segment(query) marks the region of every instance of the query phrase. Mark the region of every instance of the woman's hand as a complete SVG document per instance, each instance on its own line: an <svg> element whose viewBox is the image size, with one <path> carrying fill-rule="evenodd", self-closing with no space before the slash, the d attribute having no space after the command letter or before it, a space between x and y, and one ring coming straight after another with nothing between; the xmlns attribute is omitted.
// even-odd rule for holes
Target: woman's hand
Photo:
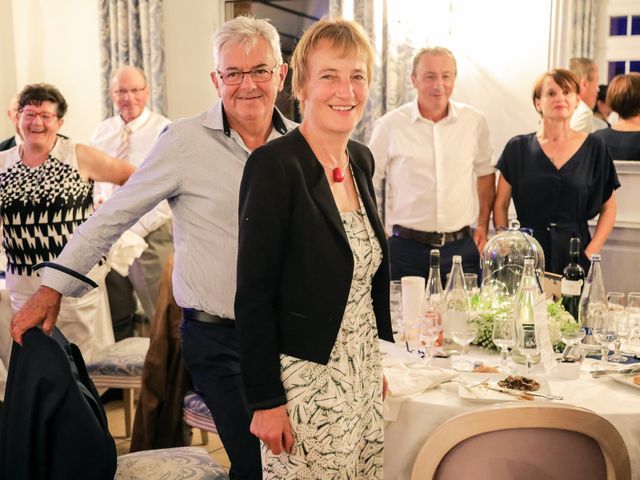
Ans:
<svg viewBox="0 0 640 480"><path fill-rule="evenodd" d="M383 373L383 380L382 397L383 401L385 400L388 392L388 382L385 375Z"/></svg>
<svg viewBox="0 0 640 480"><path fill-rule="evenodd" d="M285 405L265 410L255 410L250 427L250 432L261 440L273 454L278 455L284 451L290 454L293 444L293 435Z"/></svg>

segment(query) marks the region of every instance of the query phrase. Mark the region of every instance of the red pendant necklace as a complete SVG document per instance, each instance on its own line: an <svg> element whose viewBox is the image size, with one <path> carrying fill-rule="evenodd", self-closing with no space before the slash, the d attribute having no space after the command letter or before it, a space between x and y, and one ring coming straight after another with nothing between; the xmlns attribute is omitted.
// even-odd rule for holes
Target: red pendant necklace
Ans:
<svg viewBox="0 0 640 480"><path fill-rule="evenodd" d="M332 168L326 165L318 159L319 163L326 169L331 170L332 174L333 181L336 183L340 183L344 181L345 177L344 169L348 166L349 162L349 156L348 151L345 151L347 158L344 166L339 166Z"/></svg>

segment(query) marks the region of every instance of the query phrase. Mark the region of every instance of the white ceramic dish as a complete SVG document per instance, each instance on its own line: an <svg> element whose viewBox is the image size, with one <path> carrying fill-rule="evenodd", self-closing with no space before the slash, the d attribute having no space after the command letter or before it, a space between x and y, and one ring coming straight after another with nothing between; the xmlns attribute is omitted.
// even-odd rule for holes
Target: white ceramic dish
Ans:
<svg viewBox="0 0 640 480"><path fill-rule="evenodd" d="M458 395L462 398L473 402L492 403L514 401L549 401L541 397L532 397L522 398L516 394L506 393L490 389L483 385L480 385L470 388L465 385L477 383L487 378L488 380L487 384L489 387L500 388L497 384L499 380L506 378L507 374L467 374L458 376ZM550 394L549 385L545 380L535 379L540 385L540 389L535 392ZM522 392L524 396L527 392Z"/></svg>

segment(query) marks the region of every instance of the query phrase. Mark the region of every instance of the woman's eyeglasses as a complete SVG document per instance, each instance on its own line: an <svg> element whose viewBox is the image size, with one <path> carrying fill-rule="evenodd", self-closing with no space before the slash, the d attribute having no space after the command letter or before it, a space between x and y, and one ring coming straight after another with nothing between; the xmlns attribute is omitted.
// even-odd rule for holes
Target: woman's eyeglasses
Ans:
<svg viewBox="0 0 640 480"><path fill-rule="evenodd" d="M34 121L37 116L41 118L42 122L47 123L57 118L57 114L55 113L45 111L43 112L39 112L31 110L21 110L20 113L24 119L30 122Z"/></svg>

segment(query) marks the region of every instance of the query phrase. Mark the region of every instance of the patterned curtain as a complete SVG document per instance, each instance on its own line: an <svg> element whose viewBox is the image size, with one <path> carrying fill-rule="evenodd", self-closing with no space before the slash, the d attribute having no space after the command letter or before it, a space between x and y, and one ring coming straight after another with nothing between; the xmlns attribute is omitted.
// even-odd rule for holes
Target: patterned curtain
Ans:
<svg viewBox="0 0 640 480"><path fill-rule="evenodd" d="M369 139L375 120L390 111L415 98L415 91L412 85L410 76L413 58L416 52L421 48L432 44L422 23L408 19L406 12L411 12L413 0L330 0L330 17L339 17L354 20L361 24L371 39L375 54L373 77L370 92L370 98L362 119L352 137L366 143ZM445 9L449 8L449 1L438 0L438 4Z"/></svg>
<svg viewBox="0 0 640 480"><path fill-rule="evenodd" d="M571 57L577 57L594 58L595 53L597 10L597 0L573 0L572 31Z"/></svg>
<svg viewBox="0 0 640 480"><path fill-rule="evenodd" d="M113 115L114 111L110 93L110 81L113 72L121 65L133 65L142 69L146 74L149 90L149 108L157 113L166 114L166 81L164 51L163 6L162 0L99 0L99 17L101 60L101 79L103 103L103 119Z"/></svg>

